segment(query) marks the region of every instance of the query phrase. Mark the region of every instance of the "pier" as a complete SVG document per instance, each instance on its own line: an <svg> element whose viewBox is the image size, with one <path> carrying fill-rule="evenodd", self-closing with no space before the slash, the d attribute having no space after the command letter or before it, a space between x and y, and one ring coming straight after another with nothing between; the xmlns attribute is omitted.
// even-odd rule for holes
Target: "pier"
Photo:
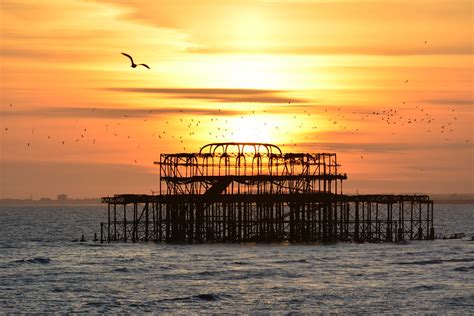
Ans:
<svg viewBox="0 0 474 316"><path fill-rule="evenodd" d="M124 194L101 198L107 206L107 221L100 224L100 242L133 242L144 241L186 243L238 242L337 242L342 241L365 242L395 242L409 240L434 240L433 215L433 201L426 195L343 195L343 182L348 179L346 173L341 173L336 153L283 153L276 145L261 143L213 143L203 146L197 153L160 154L160 160L155 163L159 169L159 192L155 195L140 195Z"/></svg>

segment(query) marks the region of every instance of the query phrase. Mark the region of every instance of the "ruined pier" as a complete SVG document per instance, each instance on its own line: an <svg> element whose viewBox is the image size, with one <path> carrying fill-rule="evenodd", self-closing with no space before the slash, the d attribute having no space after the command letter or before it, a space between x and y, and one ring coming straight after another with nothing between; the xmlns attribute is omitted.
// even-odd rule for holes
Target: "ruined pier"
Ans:
<svg viewBox="0 0 474 316"><path fill-rule="evenodd" d="M159 169L159 193L151 195L122 194L102 198L102 202L107 204L107 222L101 223L100 242L130 241L134 242L143 241L186 243L234 242L334 242L343 241L366 242L387 242L434 239L433 216L433 201L426 195L343 195L343 183L348 175L339 172L340 166L335 153L283 153L276 145L261 143L214 143L203 146L198 153L161 154L159 162L155 162Z"/></svg>

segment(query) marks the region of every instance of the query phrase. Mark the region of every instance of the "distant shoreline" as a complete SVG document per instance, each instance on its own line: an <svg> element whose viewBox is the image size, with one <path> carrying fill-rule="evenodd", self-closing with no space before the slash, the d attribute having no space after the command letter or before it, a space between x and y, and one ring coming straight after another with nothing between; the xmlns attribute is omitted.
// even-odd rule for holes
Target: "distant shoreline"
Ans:
<svg viewBox="0 0 474 316"><path fill-rule="evenodd" d="M70 199L65 201L51 200L26 200L8 199L0 200L0 206L4 207L5 206L87 206L100 205L102 204L100 199Z"/></svg>
<svg viewBox="0 0 474 316"><path fill-rule="evenodd" d="M67 201L47 200L49 201L31 200L23 200L9 199L0 200L0 207L13 206L94 206L103 205L100 199L78 199L76 200L72 199ZM433 199L434 204L451 205L465 205L474 204L474 199Z"/></svg>

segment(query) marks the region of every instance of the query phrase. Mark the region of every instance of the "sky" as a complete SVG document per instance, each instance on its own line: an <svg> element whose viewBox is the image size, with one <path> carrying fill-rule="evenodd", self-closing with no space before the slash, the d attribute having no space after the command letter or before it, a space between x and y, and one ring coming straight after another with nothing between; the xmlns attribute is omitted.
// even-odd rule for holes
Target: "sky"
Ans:
<svg viewBox="0 0 474 316"><path fill-rule="evenodd" d="M19 1L1 0L0 9L0 198L54 197L62 192L71 197L93 197L124 193L148 193L158 188L158 170L154 163L161 153L196 152L206 143L237 141L274 143L285 152L334 152L348 176L343 188L346 193L474 193L473 152L473 1L457 0L304 1L186 0L159 1L151 0L25 0ZM151 69L130 67L130 61L121 52L131 54L137 63L146 63Z"/></svg>

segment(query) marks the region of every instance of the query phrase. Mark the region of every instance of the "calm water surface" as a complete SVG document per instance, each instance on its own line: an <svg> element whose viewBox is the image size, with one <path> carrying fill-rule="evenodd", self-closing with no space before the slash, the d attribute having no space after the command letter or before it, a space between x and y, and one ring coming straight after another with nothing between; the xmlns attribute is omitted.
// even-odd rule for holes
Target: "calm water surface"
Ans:
<svg viewBox="0 0 474 316"><path fill-rule="evenodd" d="M276 311L286 313L297 312L394 313L400 312L455 313L474 313L474 242L470 240L474 233L474 205L435 205L435 233L449 234L464 232L468 236L461 240L418 241L400 244L363 244L343 243L328 245L234 244L190 245L170 245L150 243L101 245L90 241L83 243L70 242L84 234L89 240L99 229L99 222L105 220L106 208L102 206L78 207L0 207L0 313L101 312L123 313L162 312L211 312L247 313Z"/></svg>

